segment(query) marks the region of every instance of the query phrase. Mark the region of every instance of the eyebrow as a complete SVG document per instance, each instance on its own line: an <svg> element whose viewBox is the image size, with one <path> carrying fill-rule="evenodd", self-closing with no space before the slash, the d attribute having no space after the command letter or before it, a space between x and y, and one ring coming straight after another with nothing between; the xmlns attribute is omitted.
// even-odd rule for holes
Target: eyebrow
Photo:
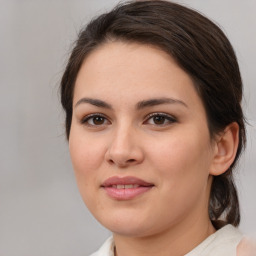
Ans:
<svg viewBox="0 0 256 256"><path fill-rule="evenodd" d="M180 100L171 98L158 98L154 99L144 100L137 103L136 108L139 110L148 107L164 104L180 104L188 108L187 104Z"/></svg>
<svg viewBox="0 0 256 256"><path fill-rule="evenodd" d="M155 106L163 104L178 104L188 107L187 104L180 100L171 98L157 98L153 99L145 100L139 102L136 104L136 108L137 110L141 110L141 109L153 106ZM83 103L88 103L95 106L102 108L111 109L113 109L111 105L110 104L98 99L88 98L81 98L75 105L75 107Z"/></svg>
<svg viewBox="0 0 256 256"><path fill-rule="evenodd" d="M75 104L75 108L76 107L81 104L84 103L88 103L90 104L101 108L112 109L112 106L109 104L103 101L98 99L86 98L82 98Z"/></svg>

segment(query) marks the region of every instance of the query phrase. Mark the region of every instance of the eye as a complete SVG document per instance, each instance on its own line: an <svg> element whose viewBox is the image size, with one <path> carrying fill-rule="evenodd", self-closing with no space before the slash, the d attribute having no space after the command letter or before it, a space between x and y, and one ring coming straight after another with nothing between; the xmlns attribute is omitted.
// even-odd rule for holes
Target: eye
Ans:
<svg viewBox="0 0 256 256"><path fill-rule="evenodd" d="M163 126L177 122L176 121L176 120L173 116L163 113L153 113L149 115L148 115L146 120L147 121L143 122L151 125Z"/></svg>
<svg viewBox="0 0 256 256"><path fill-rule="evenodd" d="M84 117L81 121L81 123L86 125L89 126L95 126L93 127L99 126L103 126L109 124L110 124L109 120L104 116L101 114L91 114L89 115Z"/></svg>

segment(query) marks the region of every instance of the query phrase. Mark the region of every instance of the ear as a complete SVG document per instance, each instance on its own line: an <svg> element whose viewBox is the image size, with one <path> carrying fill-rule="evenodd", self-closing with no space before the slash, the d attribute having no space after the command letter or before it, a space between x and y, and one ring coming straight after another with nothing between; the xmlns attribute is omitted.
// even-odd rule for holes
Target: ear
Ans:
<svg viewBox="0 0 256 256"><path fill-rule="evenodd" d="M210 170L210 174L216 176L224 173L230 166L233 162L236 156L238 146L239 142L239 125L235 122L232 123L226 127L224 131L216 137L214 147L214 157Z"/></svg>

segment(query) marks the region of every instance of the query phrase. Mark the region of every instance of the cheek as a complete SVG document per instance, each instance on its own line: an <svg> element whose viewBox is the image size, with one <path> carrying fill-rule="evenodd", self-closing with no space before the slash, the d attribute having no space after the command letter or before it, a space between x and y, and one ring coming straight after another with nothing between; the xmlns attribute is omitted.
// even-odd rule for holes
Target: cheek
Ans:
<svg viewBox="0 0 256 256"><path fill-rule="evenodd" d="M95 195L97 191L97 183L100 187L98 168L99 169L102 163L102 147L97 144L95 140L91 141L89 138L85 138L76 133L72 134L72 132L69 141L69 147L71 159L76 179L78 188L83 200L87 206L92 212L97 205Z"/></svg>
<svg viewBox="0 0 256 256"><path fill-rule="evenodd" d="M177 188L182 185L183 186L196 186L201 183L207 182L208 173L211 162L210 146L208 134L206 133L193 132L190 128L189 132L182 132L182 135L171 136L167 139L158 144L155 143L157 146L152 149L150 153L152 161L151 164L155 166L155 168L159 170L163 178L161 182L168 183L172 185L168 187L174 188L173 187Z"/></svg>
<svg viewBox="0 0 256 256"><path fill-rule="evenodd" d="M166 218L169 218L171 222L176 218L180 218L200 205L200 209L203 209L201 204L207 205L208 199L208 179L209 173L210 155L206 148L209 147L208 140L199 140L200 136L196 135L191 132L188 136L184 135L178 139L174 139L161 143L161 146L153 148L155 149L151 151L151 159L155 159L150 164L157 172L159 191L161 194L161 200L157 200L156 204L158 208L165 207L165 212L172 212L172 218L167 214ZM175 210L173 207L175 204Z"/></svg>
<svg viewBox="0 0 256 256"><path fill-rule="evenodd" d="M104 159L104 148L102 144L98 141L87 136L87 137L82 133L74 129L73 132L71 130L69 141L69 147L71 159L73 167L77 181L78 186L81 193L84 194L82 190L91 189L93 184L97 183L97 169L99 169Z"/></svg>
<svg viewBox="0 0 256 256"><path fill-rule="evenodd" d="M82 129L74 126L70 133L69 144L69 149L71 157L72 162L76 171L80 171L95 168L97 168L99 164L101 164L100 158L101 160L103 153L103 146L101 142L92 136L86 136Z"/></svg>

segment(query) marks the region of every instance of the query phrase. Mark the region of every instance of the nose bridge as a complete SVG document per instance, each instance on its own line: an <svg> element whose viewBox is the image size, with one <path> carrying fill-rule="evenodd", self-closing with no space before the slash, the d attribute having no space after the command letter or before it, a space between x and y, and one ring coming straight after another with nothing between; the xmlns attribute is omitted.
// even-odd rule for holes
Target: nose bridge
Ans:
<svg viewBox="0 0 256 256"><path fill-rule="evenodd" d="M142 161L143 157L142 151L137 139L138 135L138 133L133 125L129 123L124 121L117 124L115 128L113 129L113 133L110 140L109 147L106 154L107 161L113 164L124 167L128 165L133 164L139 163Z"/></svg>
<svg viewBox="0 0 256 256"><path fill-rule="evenodd" d="M113 138L112 145L113 149L117 148L119 152L128 150L132 145L132 133L133 135L132 126L129 124L125 124L120 123L116 128L113 135L112 140Z"/></svg>

